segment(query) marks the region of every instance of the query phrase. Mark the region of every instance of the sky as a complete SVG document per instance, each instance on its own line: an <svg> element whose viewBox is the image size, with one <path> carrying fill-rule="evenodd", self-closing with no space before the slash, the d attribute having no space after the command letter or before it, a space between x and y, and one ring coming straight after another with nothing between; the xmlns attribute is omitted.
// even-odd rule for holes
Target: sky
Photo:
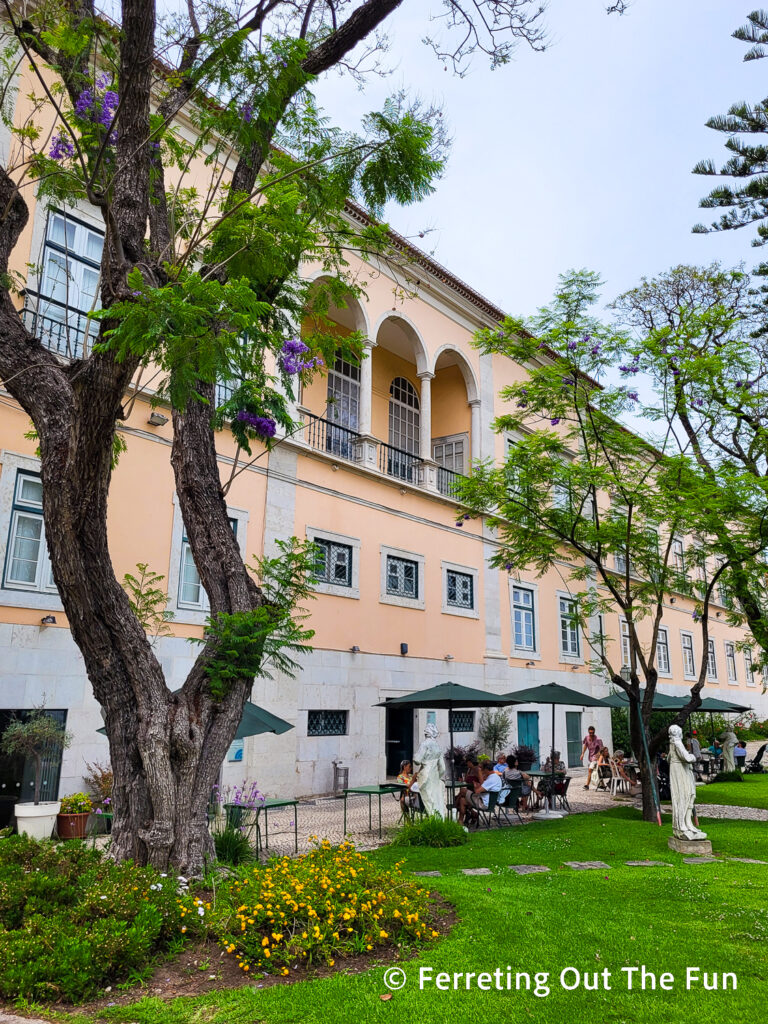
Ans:
<svg viewBox="0 0 768 1024"><path fill-rule="evenodd" d="M707 119L740 100L762 100L768 62L741 60L747 47L730 36L753 7L723 0L634 0L625 16L606 15L607 0L550 0L546 18L551 43L543 54L520 48L511 64L491 72L486 58L477 55L466 78L455 78L420 41L431 28L427 12L440 9L440 0L407 0L391 20L391 77L371 80L361 93L346 78L330 75L319 85L318 97L331 119L346 128L358 128L361 114L379 107L385 97L401 87L443 107L453 143L447 167L434 195L411 208L388 207L387 221L479 292L510 313L529 315L551 298L560 272L582 266L602 274L606 302L646 277L681 263L755 264L761 254L750 246L753 229L702 236L691 234L692 224L713 219L697 204L717 180L690 174L695 162L710 157L718 166L726 159L725 136L704 126Z"/></svg>

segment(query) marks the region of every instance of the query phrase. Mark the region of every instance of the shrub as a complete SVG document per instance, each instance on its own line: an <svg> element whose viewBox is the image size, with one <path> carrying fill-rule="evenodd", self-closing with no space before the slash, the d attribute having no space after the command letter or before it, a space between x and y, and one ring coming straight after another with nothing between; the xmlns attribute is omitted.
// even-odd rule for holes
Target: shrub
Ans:
<svg viewBox="0 0 768 1024"><path fill-rule="evenodd" d="M221 831L213 834L217 860L234 867L254 859L254 854L247 834L239 829L231 827L226 827Z"/></svg>
<svg viewBox="0 0 768 1024"><path fill-rule="evenodd" d="M480 747L480 740L476 740L466 747L454 744L453 748L448 748L445 753L446 761L450 764L451 760L453 761L454 773L454 777L458 777L464 774L467 766L467 757L472 756L477 758Z"/></svg>
<svg viewBox="0 0 768 1024"><path fill-rule="evenodd" d="M128 862L116 863L76 839L65 844L41 843L24 836L14 836L0 844L0 998L76 1002L92 997L107 984L111 984L146 966L154 954L179 935L180 915L178 883L147 868L137 868Z"/></svg>
<svg viewBox="0 0 768 1024"><path fill-rule="evenodd" d="M716 783L719 782L743 782L742 771L736 770L734 771L722 771L717 774L712 781Z"/></svg>
<svg viewBox="0 0 768 1024"><path fill-rule="evenodd" d="M422 943L438 936L427 921L428 891L403 877L399 865L387 871L346 843L334 848L327 840L316 844L311 853L295 858L286 857L240 871L218 888L215 908L205 916L209 933L235 958L242 971L288 974L295 964L325 963L332 966L336 958L357 954L398 943ZM194 920L201 907L189 899L183 902L182 913Z"/></svg>
<svg viewBox="0 0 768 1024"><path fill-rule="evenodd" d="M84 793L77 793L72 795L64 796L61 800L60 814L69 814L90 813L93 808L91 797Z"/></svg>
<svg viewBox="0 0 768 1024"><path fill-rule="evenodd" d="M110 766L97 762L92 763L86 762L88 773L85 777L85 781L97 809L97 813L108 813L112 811L113 772Z"/></svg>
<svg viewBox="0 0 768 1024"><path fill-rule="evenodd" d="M451 819L442 819L435 815L410 822L406 822L397 832L392 841L392 846L403 847L423 846L437 848L453 847L464 844L468 838L468 833L464 826Z"/></svg>

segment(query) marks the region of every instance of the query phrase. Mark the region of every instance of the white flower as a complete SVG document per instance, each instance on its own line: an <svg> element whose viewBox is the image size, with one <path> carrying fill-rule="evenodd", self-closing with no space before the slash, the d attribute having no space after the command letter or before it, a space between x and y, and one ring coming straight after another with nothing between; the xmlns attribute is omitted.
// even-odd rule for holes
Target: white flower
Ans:
<svg viewBox="0 0 768 1024"><path fill-rule="evenodd" d="M102 900L106 900L107 898L107 896L105 895L101 895L100 898Z"/></svg>
<svg viewBox="0 0 768 1024"><path fill-rule="evenodd" d="M198 915L200 916L204 916L205 912L205 911L204 907L200 906L198 908Z"/></svg>

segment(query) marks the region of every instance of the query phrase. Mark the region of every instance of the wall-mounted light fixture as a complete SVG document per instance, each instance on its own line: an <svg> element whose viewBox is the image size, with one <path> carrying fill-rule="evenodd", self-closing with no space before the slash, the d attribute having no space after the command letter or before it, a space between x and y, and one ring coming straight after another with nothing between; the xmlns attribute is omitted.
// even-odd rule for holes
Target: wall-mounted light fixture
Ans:
<svg viewBox="0 0 768 1024"><path fill-rule="evenodd" d="M721 613L722 612L718 611L716 613L716 618L720 618L721 617Z"/></svg>
<svg viewBox="0 0 768 1024"><path fill-rule="evenodd" d="M571 671L574 672L578 671L579 666L575 665L572 665L571 667Z"/></svg>
<svg viewBox="0 0 768 1024"><path fill-rule="evenodd" d="M533 661L528 661L524 664L526 668L535 666L535 662Z"/></svg>
<svg viewBox="0 0 768 1024"><path fill-rule="evenodd" d="M443 656L445 661L450 661L454 660L454 656L451 654L447 654Z"/></svg>
<svg viewBox="0 0 768 1024"><path fill-rule="evenodd" d="M355 645L350 648L350 652L354 654L359 653L361 648L357 645Z"/></svg>
<svg viewBox="0 0 768 1024"><path fill-rule="evenodd" d="M148 419L149 424L156 426L162 426L168 423L169 418L161 413L156 411L152 411Z"/></svg>
<svg viewBox="0 0 768 1024"><path fill-rule="evenodd" d="M45 626L50 625L56 624L56 617L51 614L44 616L41 620L41 625Z"/></svg>
<svg viewBox="0 0 768 1024"><path fill-rule="evenodd" d="M400 643L400 653L403 657L404 656L408 654L408 644L406 643Z"/></svg>
<svg viewBox="0 0 768 1024"><path fill-rule="evenodd" d="M671 597L670 600L670 604L674 604L676 603L676 599L675 597Z"/></svg>

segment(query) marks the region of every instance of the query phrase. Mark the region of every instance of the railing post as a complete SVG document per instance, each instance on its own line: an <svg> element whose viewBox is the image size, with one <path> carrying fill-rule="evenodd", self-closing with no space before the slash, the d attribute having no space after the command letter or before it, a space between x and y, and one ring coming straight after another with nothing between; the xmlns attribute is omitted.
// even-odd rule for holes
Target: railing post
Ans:
<svg viewBox="0 0 768 1024"><path fill-rule="evenodd" d="M377 453L379 442L377 438L370 434L360 434L355 436L353 444L354 460L357 463L369 469L377 470Z"/></svg>
<svg viewBox="0 0 768 1024"><path fill-rule="evenodd" d="M438 487L437 476L438 464L432 459L422 459L414 464L418 486L428 491L438 493Z"/></svg>

